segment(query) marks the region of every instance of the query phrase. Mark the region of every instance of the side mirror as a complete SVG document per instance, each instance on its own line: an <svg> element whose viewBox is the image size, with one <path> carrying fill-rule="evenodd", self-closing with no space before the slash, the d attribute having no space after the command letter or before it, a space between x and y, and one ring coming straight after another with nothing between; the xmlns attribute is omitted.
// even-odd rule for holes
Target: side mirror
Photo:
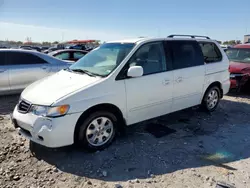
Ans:
<svg viewBox="0 0 250 188"><path fill-rule="evenodd" d="M133 77L131 78L140 77L143 75L143 68L140 66L133 66L129 68L127 74L128 77Z"/></svg>

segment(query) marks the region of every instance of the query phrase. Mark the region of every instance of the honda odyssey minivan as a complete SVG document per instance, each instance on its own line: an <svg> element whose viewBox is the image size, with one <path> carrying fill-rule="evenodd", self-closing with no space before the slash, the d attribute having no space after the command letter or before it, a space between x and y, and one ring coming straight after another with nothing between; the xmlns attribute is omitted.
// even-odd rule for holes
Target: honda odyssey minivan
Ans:
<svg viewBox="0 0 250 188"><path fill-rule="evenodd" d="M142 38L131 40L108 42L95 49L68 68L34 83L27 87L22 93L20 99L13 112L13 123L20 133L36 143L49 147L60 147L76 143L85 148L92 150L98 150L106 148L114 139L120 127L130 125L190 107L200 105L208 111L214 111L218 105L220 100L228 91L230 86L229 75L229 61L225 53L216 42L208 37L172 35L166 38L154 39Z"/></svg>

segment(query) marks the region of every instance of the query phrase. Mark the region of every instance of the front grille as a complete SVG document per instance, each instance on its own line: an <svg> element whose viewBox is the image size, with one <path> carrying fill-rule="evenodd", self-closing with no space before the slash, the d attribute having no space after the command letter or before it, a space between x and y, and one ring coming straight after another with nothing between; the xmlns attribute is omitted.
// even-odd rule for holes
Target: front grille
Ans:
<svg viewBox="0 0 250 188"><path fill-rule="evenodd" d="M29 110L31 106L31 104L23 100L21 100L18 105L18 111L21 113L27 113Z"/></svg>

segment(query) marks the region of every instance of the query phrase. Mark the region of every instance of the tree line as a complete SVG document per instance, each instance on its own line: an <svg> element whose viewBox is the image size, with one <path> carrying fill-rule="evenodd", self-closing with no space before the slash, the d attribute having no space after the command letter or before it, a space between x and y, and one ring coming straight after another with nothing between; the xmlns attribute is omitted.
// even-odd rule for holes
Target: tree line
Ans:
<svg viewBox="0 0 250 188"><path fill-rule="evenodd" d="M51 46L56 45L60 43L59 41L50 42L46 41L40 42L32 42L31 39L30 40L26 40L26 42L18 41L0 41L0 43L6 43L6 42L11 45L15 45L19 46L24 45L32 45L47 46ZM223 41L225 42L219 41L218 42L219 44L228 45L234 45L243 43L239 40L230 40L228 41ZM100 44L100 41L97 41L98 45Z"/></svg>
<svg viewBox="0 0 250 188"><path fill-rule="evenodd" d="M18 45L16 46L25 45L39 45L46 46L50 46L55 45L60 43L58 41L50 42L45 41L43 42L31 42L30 40L30 42L14 41L0 41L0 43L6 43L6 44L8 43L10 45Z"/></svg>
<svg viewBox="0 0 250 188"><path fill-rule="evenodd" d="M223 45L235 45L243 43L239 40L230 40L229 41L225 41L224 40Z"/></svg>

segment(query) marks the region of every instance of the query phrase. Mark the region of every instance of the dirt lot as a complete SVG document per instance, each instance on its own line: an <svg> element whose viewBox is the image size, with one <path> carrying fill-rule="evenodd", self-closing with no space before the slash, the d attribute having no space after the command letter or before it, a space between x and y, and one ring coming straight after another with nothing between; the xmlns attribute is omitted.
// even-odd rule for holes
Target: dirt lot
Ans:
<svg viewBox="0 0 250 188"><path fill-rule="evenodd" d="M57 149L49 149L42 147L36 146L35 153L31 153L29 149L29 142L22 137L17 135L17 133L11 124L9 114L18 100L18 96L0 97L0 187L16 187L20 188L25 187L56 187L61 188L65 187L69 188L78 187L111 187L157 187L161 188L168 187L178 188L191 187L215 187L218 181L226 182L238 188L250 187L250 146L250 97L244 96L226 96L221 102L218 109L213 114L208 114L197 109L190 109L163 117L156 120L144 123L127 128L125 135L120 137L107 149L103 151L94 153L89 153L77 150L72 147L68 147ZM176 132L159 138L157 138L144 129L155 122L176 130Z"/></svg>

